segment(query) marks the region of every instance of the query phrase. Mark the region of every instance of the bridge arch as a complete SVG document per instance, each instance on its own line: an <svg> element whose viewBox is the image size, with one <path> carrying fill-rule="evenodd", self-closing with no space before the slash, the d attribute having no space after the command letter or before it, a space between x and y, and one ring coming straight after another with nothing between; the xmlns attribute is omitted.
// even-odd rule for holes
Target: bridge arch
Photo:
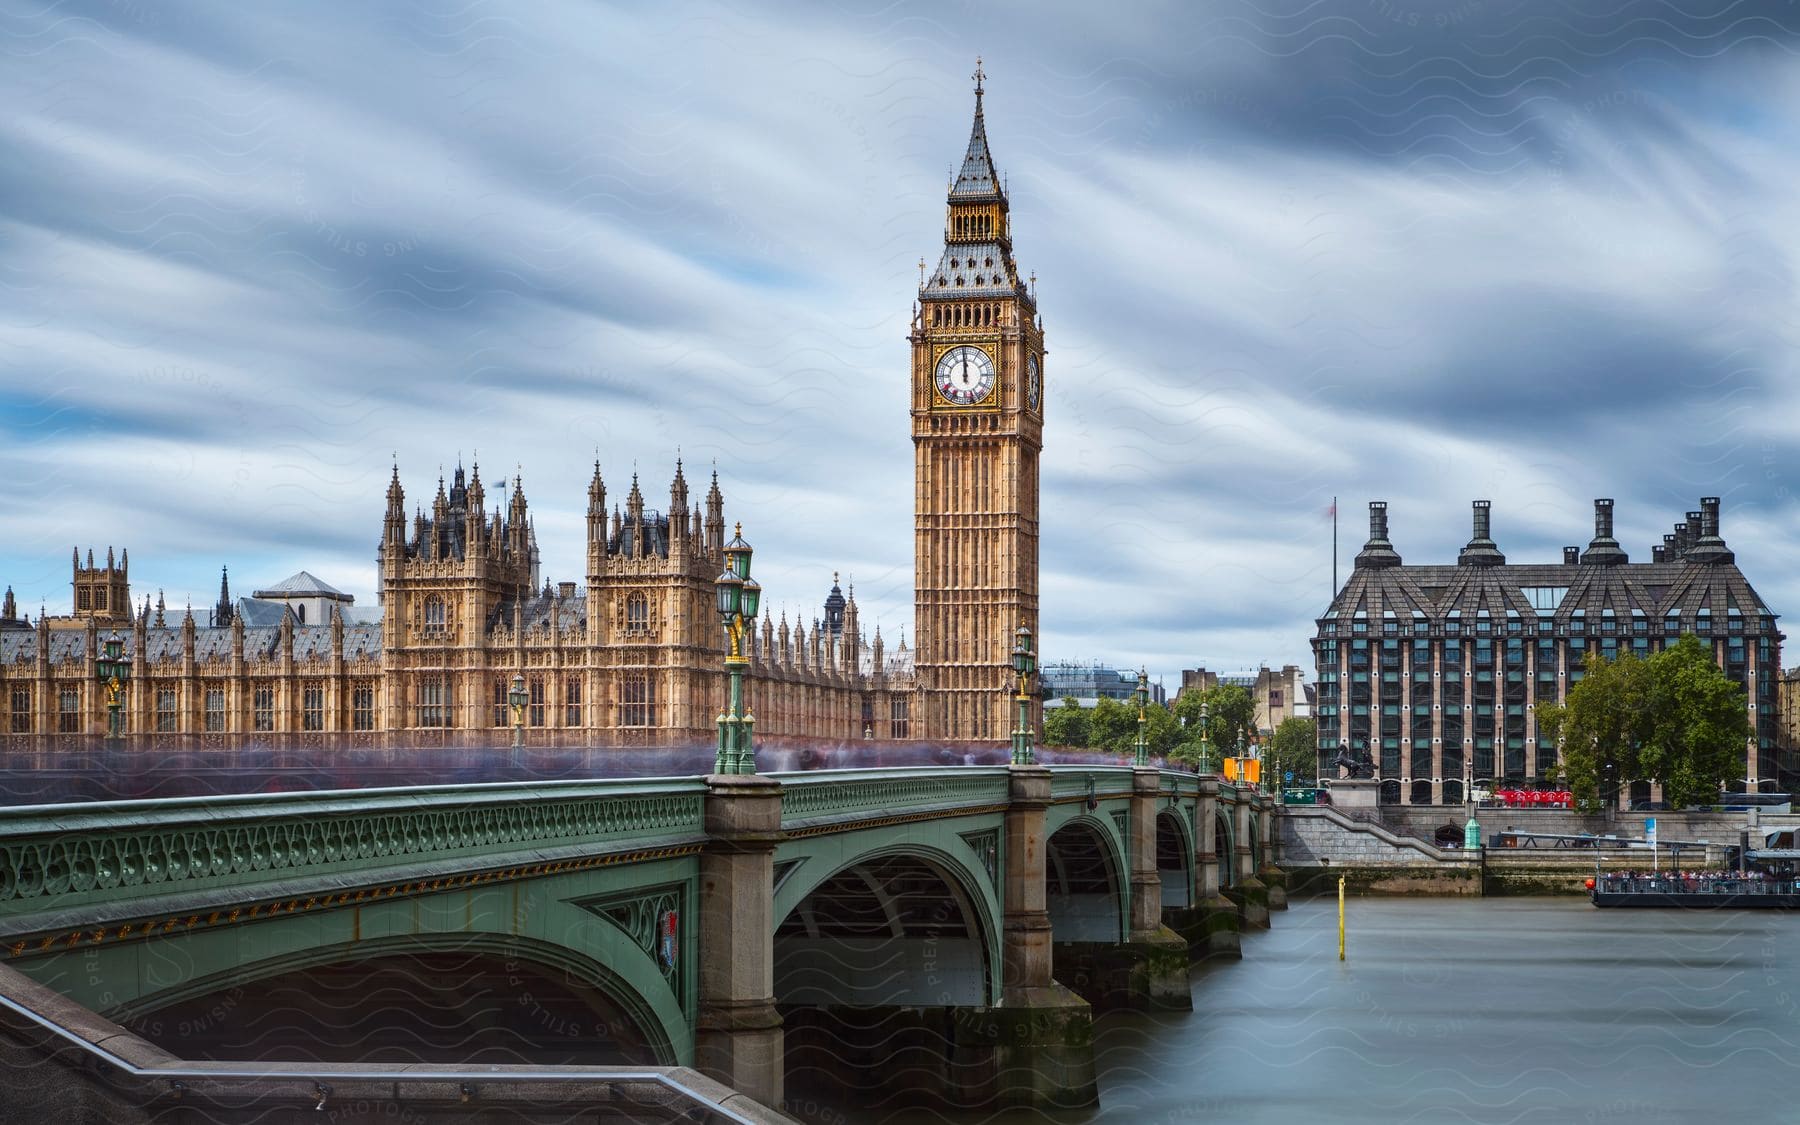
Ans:
<svg viewBox="0 0 1800 1125"><path fill-rule="evenodd" d="M252 1058L324 1062L454 1062L563 1064L676 1065L677 1043L633 983L601 961L565 945L515 936L443 933L387 937L309 949L297 956L268 957L202 976L142 997L121 1009L121 1022L171 1039L197 1058Z"/></svg>
<svg viewBox="0 0 1800 1125"><path fill-rule="evenodd" d="M1195 883L1194 863L1196 850L1187 818L1177 809L1167 809L1159 812L1156 819L1156 847L1157 865L1161 886L1161 904L1163 908L1192 906Z"/></svg>
<svg viewBox="0 0 1800 1125"><path fill-rule="evenodd" d="M1220 808L1214 814L1212 827L1213 853L1217 870L1218 884L1221 888L1232 886L1237 882L1237 875L1234 850L1235 834L1229 811L1225 808Z"/></svg>
<svg viewBox="0 0 1800 1125"><path fill-rule="evenodd" d="M862 1003L970 1006L998 1003L1000 991L999 903L992 876L947 849L913 842L890 842L829 865L808 857L784 879L779 872L774 907L775 996L779 1004L823 1001L825 983L818 969L799 964L808 952L830 952L824 960L833 969L831 1003L853 1006ZM888 966L879 972L882 994L856 996L857 981L840 979L858 958L886 957ZM840 990L852 987L848 999Z"/></svg>
<svg viewBox="0 0 1800 1125"><path fill-rule="evenodd" d="M1095 816L1083 815L1064 822L1046 840L1046 900L1055 941L1115 942L1124 941L1129 923L1127 891L1130 879L1123 862L1124 851L1113 830Z"/></svg>
<svg viewBox="0 0 1800 1125"><path fill-rule="evenodd" d="M130 1027L178 1004L278 976L365 957L462 950L531 964L582 983L607 1000L629 1020L661 1065L692 1065L693 927L688 927L679 973L671 980L639 941L601 913L579 904L597 886L584 874L537 879L528 888L497 883L451 892L385 900L317 914L275 916L261 921L70 950L14 963L25 974Z"/></svg>

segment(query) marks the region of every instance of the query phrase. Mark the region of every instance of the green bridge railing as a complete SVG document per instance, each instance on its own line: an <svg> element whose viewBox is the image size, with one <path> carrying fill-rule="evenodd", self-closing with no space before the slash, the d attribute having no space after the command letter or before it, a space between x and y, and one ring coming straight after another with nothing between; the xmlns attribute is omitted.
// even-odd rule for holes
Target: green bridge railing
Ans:
<svg viewBox="0 0 1800 1125"><path fill-rule="evenodd" d="M0 808L0 918L144 896L206 891L294 876L328 875L437 860L455 860L564 846L639 843L662 839L697 838L703 834L704 779L696 778L424 787L324 793L292 793Z"/></svg>
<svg viewBox="0 0 1800 1125"><path fill-rule="evenodd" d="M131 909L136 899L223 897L236 888L316 878L347 885L399 869L462 872L529 859L595 855L703 841L706 780L695 777L489 784L251 795L0 808L0 922L75 918L95 903ZM891 816L1001 808L1009 802L1009 767L953 766L771 774L783 787L782 827L813 832L855 829L857 823ZM1052 799L1119 798L1132 793L1133 770L1123 766L1053 766ZM1163 771L1158 791L1177 800L1196 796L1200 778L1177 771ZM1237 791L1221 784L1221 796L1230 801Z"/></svg>
<svg viewBox="0 0 1800 1125"><path fill-rule="evenodd" d="M962 766L954 767L905 767L884 769L821 771L770 774L783 785L782 826L803 822L853 816L859 813L894 813L1003 805L1009 800L1009 768L1004 766Z"/></svg>

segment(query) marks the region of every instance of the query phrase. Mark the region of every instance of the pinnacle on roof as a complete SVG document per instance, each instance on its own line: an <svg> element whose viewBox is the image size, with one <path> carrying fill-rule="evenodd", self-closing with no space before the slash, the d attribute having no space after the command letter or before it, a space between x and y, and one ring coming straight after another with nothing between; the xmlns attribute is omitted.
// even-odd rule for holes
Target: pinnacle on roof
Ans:
<svg viewBox="0 0 1800 1125"><path fill-rule="evenodd" d="M950 188L949 199L960 200L1003 197L986 136L982 102L985 76L978 57L976 70L973 76L975 83L975 110L970 138L961 169Z"/></svg>

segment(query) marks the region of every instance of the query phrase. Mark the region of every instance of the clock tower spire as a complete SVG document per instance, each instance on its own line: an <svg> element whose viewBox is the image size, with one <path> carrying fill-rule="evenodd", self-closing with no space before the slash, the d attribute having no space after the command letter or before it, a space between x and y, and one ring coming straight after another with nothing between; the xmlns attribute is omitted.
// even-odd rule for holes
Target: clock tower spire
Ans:
<svg viewBox="0 0 1800 1125"><path fill-rule="evenodd" d="M1038 630L1038 467L1043 425L1043 333L1032 292L1022 281L1013 258L1009 202L988 146L983 103L985 75L977 59L974 119L961 168L948 188L943 248L938 265L923 276L912 331L911 421L915 450L915 656L924 738L1005 741L1012 727L1010 652L1018 626Z"/></svg>

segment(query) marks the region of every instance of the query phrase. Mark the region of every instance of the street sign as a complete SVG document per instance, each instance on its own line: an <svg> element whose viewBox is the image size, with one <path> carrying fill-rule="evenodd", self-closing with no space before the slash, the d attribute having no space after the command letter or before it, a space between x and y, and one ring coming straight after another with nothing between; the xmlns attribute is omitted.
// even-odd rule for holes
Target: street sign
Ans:
<svg viewBox="0 0 1800 1125"><path fill-rule="evenodd" d="M1284 776L1285 781L1290 782L1294 781L1295 773L1291 770L1286 770Z"/></svg>

